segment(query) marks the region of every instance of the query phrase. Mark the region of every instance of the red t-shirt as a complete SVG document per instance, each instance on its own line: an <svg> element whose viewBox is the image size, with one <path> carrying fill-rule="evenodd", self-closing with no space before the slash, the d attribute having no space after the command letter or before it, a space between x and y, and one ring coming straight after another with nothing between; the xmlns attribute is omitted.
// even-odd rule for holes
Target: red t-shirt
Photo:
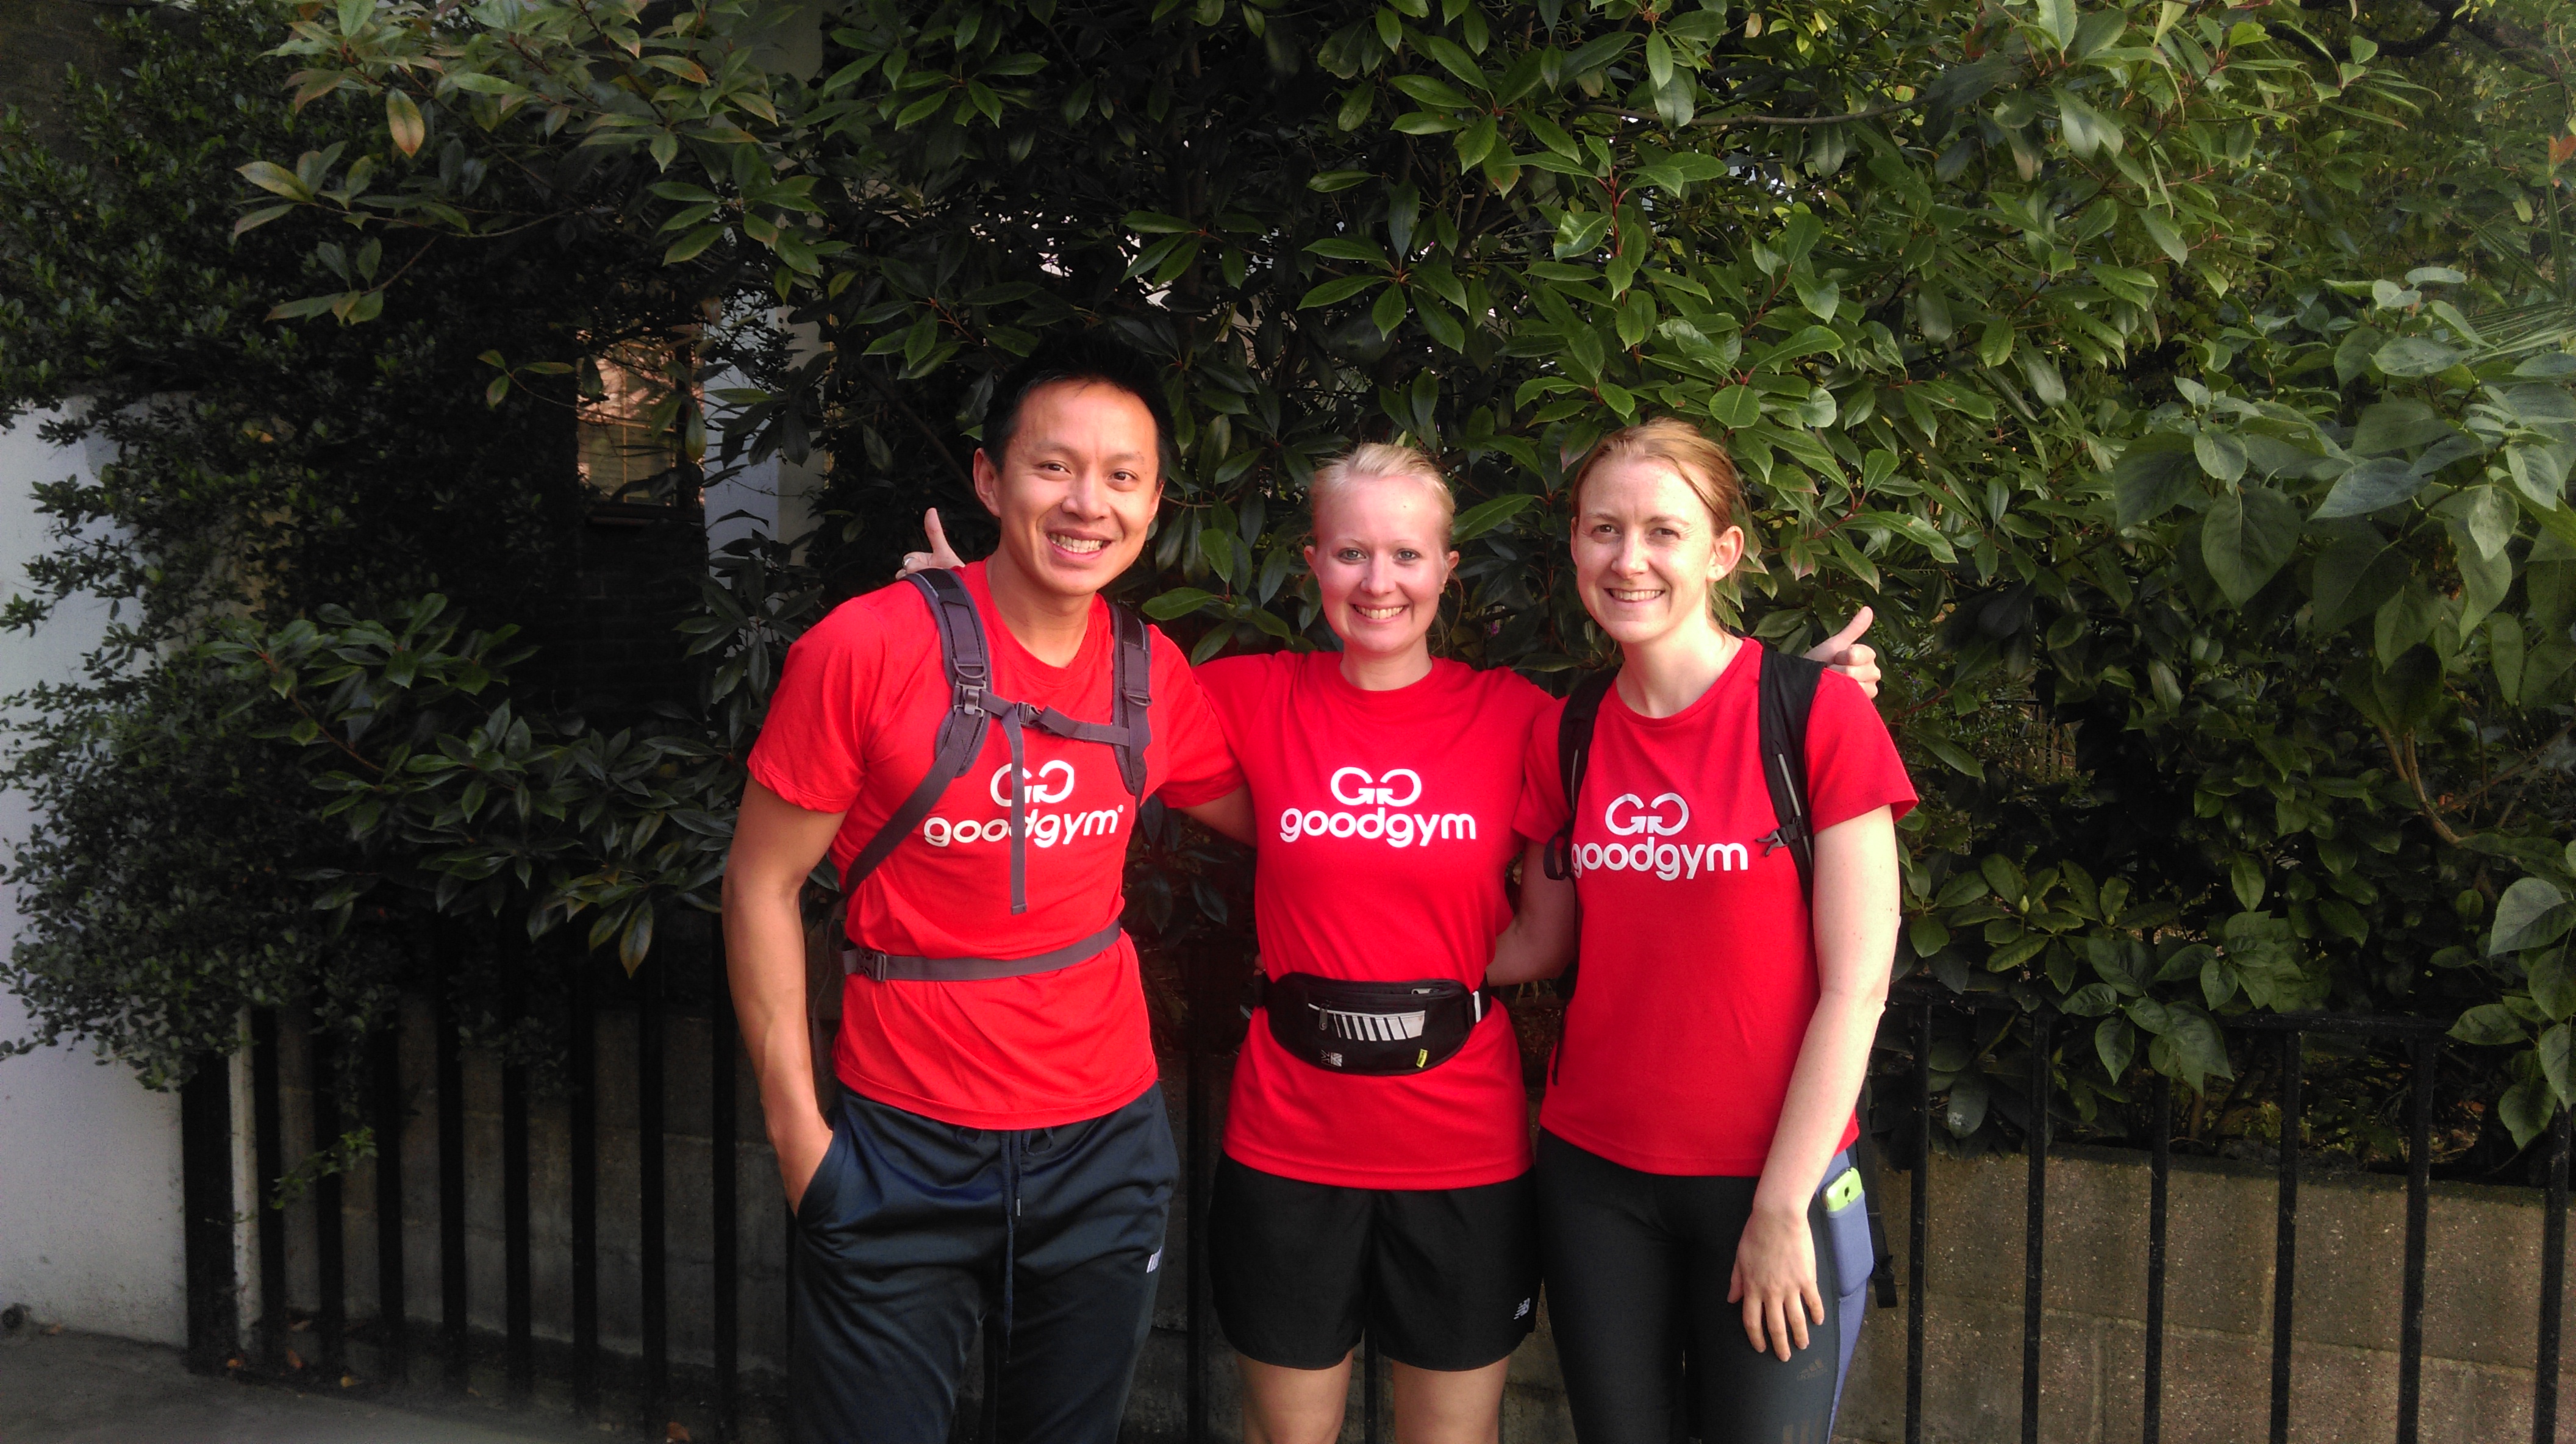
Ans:
<svg viewBox="0 0 2576 1444"><path fill-rule="evenodd" d="M1541 1112L1541 1126L1570 1143L1631 1168L1660 1175L1760 1176L1820 989L1809 916L1792 854L1759 842L1778 825L1759 763L1758 674L1764 652L1746 644L1703 696L1673 717L1641 716L1611 689L1599 713L1572 839L1582 911L1581 974ZM1886 805L1901 817L1917 798L1885 726L1855 683L1830 671L1819 682L1804 745L1812 824L1818 832ZM1528 836L1550 836L1566 818L1552 720L1534 735L1519 829Z"/></svg>
<svg viewBox="0 0 2576 1444"><path fill-rule="evenodd" d="M1007 1130L1056 1126L1112 1112L1151 1085L1157 1075L1135 950L1126 937L1091 960L1054 972L964 983L847 978L834 1066L841 1081L867 1098L961 1126ZM1007 739L995 726L977 760L856 891L848 932L864 946L913 957L1024 957L1078 940L1105 927L1123 911L1122 872L1136 811L1110 747L1024 731L1027 912L1011 914ZM793 645L748 768L753 778L799 808L848 814L829 852L835 869L845 865L928 773L939 723L952 702L929 609L913 585L897 584L844 603ZM1180 807L1212 800L1241 785L1222 733L1177 648L1153 630L1147 790ZM960 570L984 622L996 695L1098 722L1111 718L1113 645L1108 606L1096 600L1085 639L1070 666L1051 667L1028 652L999 620L981 562Z"/></svg>
<svg viewBox="0 0 2576 1444"><path fill-rule="evenodd" d="M1452 979L1472 987L1483 981L1498 933L1511 921L1505 870L1521 846L1512 828L1532 726L1551 702L1544 692L1508 671L1481 671L1443 659L1424 680L1394 691L1362 691L1342 677L1338 654L1318 652L1225 658L1197 669L1251 788L1257 833L1256 924L1265 971L1371 981ZM1488 1185L1520 1176L1532 1158L1517 1043L1507 1015L1493 1009L1452 1059L1416 1075L1340 1075L1293 1057L1256 1018L1235 1071L1223 1145L1227 1155L1264 1172L1326 1185L1381 1189L1432 1189Z"/></svg>

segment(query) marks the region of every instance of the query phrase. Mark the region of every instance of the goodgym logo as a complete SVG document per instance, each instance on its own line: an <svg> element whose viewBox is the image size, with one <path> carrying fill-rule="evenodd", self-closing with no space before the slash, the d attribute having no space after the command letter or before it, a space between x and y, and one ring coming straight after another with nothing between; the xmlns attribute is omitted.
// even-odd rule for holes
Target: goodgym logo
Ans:
<svg viewBox="0 0 2576 1444"><path fill-rule="evenodd" d="M1419 773L1409 768L1393 768L1378 776L1358 767L1345 766L1332 773L1328 787L1340 810L1288 808L1279 815L1279 837L1282 842L1328 837L1380 841L1397 848L1425 845L1436 840L1476 840L1476 817L1464 812L1405 811L1421 800L1424 789Z"/></svg>
<svg viewBox="0 0 2576 1444"><path fill-rule="evenodd" d="M1021 773L1021 792L1027 803L1049 804L1063 801L1071 795L1075 782L1074 769L1069 762L1059 759L1045 762L1033 776L1024 769ZM1011 801L1004 789L1013 765L1007 762L994 771L988 785L988 794L997 806L1009 807Z"/></svg>
<svg viewBox="0 0 2576 1444"><path fill-rule="evenodd" d="M1033 772L1024 770L1018 776L1029 841L1042 850L1079 837L1117 835L1124 817L1124 805L1083 811L1046 812L1036 809L1066 801L1075 792L1076 776L1073 764L1060 759L1047 761ZM1005 762L989 778L986 795L1006 814L988 819L955 820L940 816L927 817L921 825L921 836L934 847L1003 843L1011 835L1008 815L1011 764Z"/></svg>
<svg viewBox="0 0 2576 1444"><path fill-rule="evenodd" d="M1685 844L1662 839L1673 838L1686 829L1691 815L1687 801L1677 793L1664 792L1650 801L1633 792L1616 796L1604 809L1602 827L1616 838L1641 837L1639 842L1584 843L1574 848L1576 871L1632 871L1652 874L1665 880L1695 879L1699 871L1743 871L1750 867L1749 847L1740 843Z"/></svg>
<svg viewBox="0 0 2576 1444"><path fill-rule="evenodd" d="M1690 815L1687 801L1675 793L1667 792L1658 795L1650 805L1633 793L1623 794L1612 801L1605 810L1604 825L1612 834L1625 836L1642 832L1654 836L1677 835L1688 823Z"/></svg>

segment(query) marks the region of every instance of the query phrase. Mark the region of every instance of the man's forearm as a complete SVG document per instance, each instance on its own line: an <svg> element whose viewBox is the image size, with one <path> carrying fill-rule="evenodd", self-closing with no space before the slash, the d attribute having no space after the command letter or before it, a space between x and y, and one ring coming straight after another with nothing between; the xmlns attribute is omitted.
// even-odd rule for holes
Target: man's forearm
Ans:
<svg viewBox="0 0 2576 1444"><path fill-rule="evenodd" d="M758 1085L772 1146L782 1143L782 1131L797 1133L827 1126L818 1111L806 998L802 920L794 897L743 895L729 886L724 911L730 992Z"/></svg>
<svg viewBox="0 0 2576 1444"><path fill-rule="evenodd" d="M805 943L799 900L806 877L826 852L844 816L799 808L754 781L747 785L723 884L723 909L730 992L758 1085L768 1137L777 1158L787 1201L795 1207L828 1150L833 1132L818 1104L806 994Z"/></svg>

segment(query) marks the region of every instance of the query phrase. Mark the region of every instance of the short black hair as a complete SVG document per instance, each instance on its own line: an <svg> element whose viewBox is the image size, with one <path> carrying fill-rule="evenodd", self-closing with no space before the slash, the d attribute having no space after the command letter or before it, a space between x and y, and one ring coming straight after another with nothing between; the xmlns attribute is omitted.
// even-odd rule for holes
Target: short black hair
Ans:
<svg viewBox="0 0 2576 1444"><path fill-rule="evenodd" d="M1162 389L1159 368L1146 355L1101 327L1051 336L1001 376L986 410L982 448L1000 464L1018 427L1021 410L1029 394L1045 386L1062 382L1105 384L1135 397L1151 414L1157 433L1158 481L1169 478L1179 467L1174 422Z"/></svg>

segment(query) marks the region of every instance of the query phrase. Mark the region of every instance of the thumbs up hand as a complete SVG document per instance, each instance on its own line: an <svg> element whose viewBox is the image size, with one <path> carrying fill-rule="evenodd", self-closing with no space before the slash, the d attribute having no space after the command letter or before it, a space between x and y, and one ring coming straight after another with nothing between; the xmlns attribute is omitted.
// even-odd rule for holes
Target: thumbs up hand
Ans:
<svg viewBox="0 0 2576 1444"><path fill-rule="evenodd" d="M1864 605L1844 628L1805 654L1807 659L1820 662L1853 679L1871 699L1877 695L1882 674L1877 662L1875 649L1856 640L1870 627L1874 619L1873 609Z"/></svg>
<svg viewBox="0 0 2576 1444"><path fill-rule="evenodd" d="M963 564L946 537L938 511L933 508L925 512L924 526L929 550L906 552L900 576L909 576L928 569L953 569ZM1870 675L1874 683L1876 674L1874 666Z"/></svg>

